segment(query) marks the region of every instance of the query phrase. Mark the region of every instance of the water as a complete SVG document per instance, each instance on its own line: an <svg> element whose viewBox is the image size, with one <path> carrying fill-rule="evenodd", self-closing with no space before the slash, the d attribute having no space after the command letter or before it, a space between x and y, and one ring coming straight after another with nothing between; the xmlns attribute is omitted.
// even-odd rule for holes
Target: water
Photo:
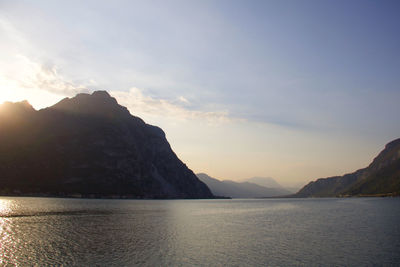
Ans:
<svg viewBox="0 0 400 267"><path fill-rule="evenodd" d="M400 198L312 199L221 200L102 200L35 198L11 198L1 197L0 202L0 265L39 266L54 265L83 266L275 266L400 266Z"/></svg>

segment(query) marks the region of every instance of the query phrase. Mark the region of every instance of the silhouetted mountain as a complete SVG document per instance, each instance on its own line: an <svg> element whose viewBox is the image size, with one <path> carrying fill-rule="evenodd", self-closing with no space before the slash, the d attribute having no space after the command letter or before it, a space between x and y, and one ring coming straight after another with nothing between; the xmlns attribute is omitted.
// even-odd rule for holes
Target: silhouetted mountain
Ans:
<svg viewBox="0 0 400 267"><path fill-rule="evenodd" d="M297 193L293 196L300 197L321 197L344 196L357 196L388 195L400 195L400 139L396 139L386 145L384 150L378 155L368 167L346 175L327 178L322 178L310 183L304 187Z"/></svg>
<svg viewBox="0 0 400 267"><path fill-rule="evenodd" d="M227 180L221 181L217 179L211 177L204 173L200 173L196 176L207 185L215 196L222 196L236 198L248 198L269 197L286 195L290 193L286 190L279 189L273 188L268 188L258 185L254 183L246 182L236 182Z"/></svg>
<svg viewBox="0 0 400 267"><path fill-rule="evenodd" d="M167 141L164 133L160 128L146 124L139 118L132 115L105 91L98 91L91 94L79 94L73 98L66 98L51 107L37 111L32 108L28 102L12 103L7 102L0 106L0 193L15 195L35 195L103 197L160 198L212 198L212 194L205 184L201 182L187 166L178 159Z"/></svg>

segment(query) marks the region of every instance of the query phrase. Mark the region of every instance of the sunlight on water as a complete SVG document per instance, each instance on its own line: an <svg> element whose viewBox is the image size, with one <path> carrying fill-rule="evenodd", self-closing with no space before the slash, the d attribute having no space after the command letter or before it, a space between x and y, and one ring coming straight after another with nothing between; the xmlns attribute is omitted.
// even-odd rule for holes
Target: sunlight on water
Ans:
<svg viewBox="0 0 400 267"><path fill-rule="evenodd" d="M15 201L4 199L0 199L0 238L1 242L0 247L0 265L9 264L15 264L13 257L13 253L17 250L17 242L13 239L12 220L6 217L12 213L12 208Z"/></svg>
<svg viewBox="0 0 400 267"><path fill-rule="evenodd" d="M375 265L394 266L400 261L400 229L398 225L400 213L400 199L307 199L223 200L97 200L41 198L11 198L0 198L0 266L184 266L358 266Z"/></svg>
<svg viewBox="0 0 400 267"><path fill-rule="evenodd" d="M0 216L6 216L12 212L13 201L12 200L4 199L0 199Z"/></svg>

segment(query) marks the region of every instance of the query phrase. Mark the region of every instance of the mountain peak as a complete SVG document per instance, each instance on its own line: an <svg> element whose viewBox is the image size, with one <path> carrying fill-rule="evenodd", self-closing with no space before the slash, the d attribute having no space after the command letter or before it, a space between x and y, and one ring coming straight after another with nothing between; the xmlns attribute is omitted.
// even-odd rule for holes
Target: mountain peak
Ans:
<svg viewBox="0 0 400 267"><path fill-rule="evenodd" d="M75 96L76 97L70 98L66 98L69 99L76 99L80 101L94 101L113 104L118 104L116 99L110 95L107 91L101 90L97 91L95 91L91 94L87 93L80 93Z"/></svg>
<svg viewBox="0 0 400 267"><path fill-rule="evenodd" d="M176 155L171 148L162 130L155 126L148 125L139 118L131 115L125 107L120 106L114 98L104 91L100 91L90 94L80 94L72 98L66 98L53 106L36 112L27 112L28 102L0 105L0 194L56 196L143 198L213 198L212 193Z"/></svg>
<svg viewBox="0 0 400 267"><path fill-rule="evenodd" d="M81 93L72 98L66 98L49 108L65 112L77 114L81 114L101 116L111 117L113 118L118 117L131 116L127 108L122 106L118 104L117 100L113 97L106 91L96 91L91 94L85 93Z"/></svg>
<svg viewBox="0 0 400 267"><path fill-rule="evenodd" d="M400 138L399 138L397 139L396 139L392 141L387 144L386 143L385 149L391 149L391 148L396 146L400 144Z"/></svg>
<svg viewBox="0 0 400 267"><path fill-rule="evenodd" d="M34 110L34 109L30 103L26 100L22 100L24 101L17 102L13 102L7 101L0 105L1 106L5 108L14 107L16 107L28 110Z"/></svg>
<svg viewBox="0 0 400 267"><path fill-rule="evenodd" d="M2 104L0 104L0 116L3 117L8 117L16 119L15 118L17 117L24 116L27 114L31 114L35 112L35 110L32 106L28 101L24 100L25 101L17 102L5 102Z"/></svg>
<svg viewBox="0 0 400 267"><path fill-rule="evenodd" d="M98 91L94 91L92 94L93 97L111 98L112 98L108 92L104 90L100 90Z"/></svg>

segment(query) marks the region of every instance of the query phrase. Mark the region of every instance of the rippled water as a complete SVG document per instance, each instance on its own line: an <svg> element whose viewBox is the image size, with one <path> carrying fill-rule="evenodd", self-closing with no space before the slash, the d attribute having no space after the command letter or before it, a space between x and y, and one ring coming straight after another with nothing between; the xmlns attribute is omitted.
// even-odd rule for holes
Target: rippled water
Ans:
<svg viewBox="0 0 400 267"><path fill-rule="evenodd" d="M27 266L35 265L118 266L286 266L300 265L309 266L321 265L328 266L395 266L400 264L400 199L379 198L349 199L277 199L255 200L102 200L35 198L9 198L1 197L0 202L0 264Z"/></svg>

